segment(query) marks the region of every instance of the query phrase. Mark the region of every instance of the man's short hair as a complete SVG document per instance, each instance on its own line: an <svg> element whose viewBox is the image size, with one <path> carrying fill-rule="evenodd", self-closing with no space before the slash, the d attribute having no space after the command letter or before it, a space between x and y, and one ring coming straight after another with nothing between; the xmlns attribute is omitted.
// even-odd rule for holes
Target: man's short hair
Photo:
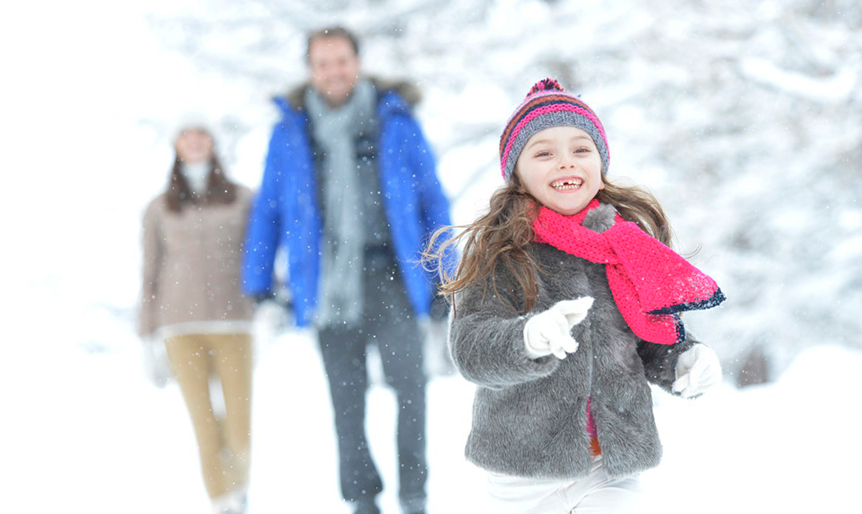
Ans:
<svg viewBox="0 0 862 514"><path fill-rule="evenodd" d="M306 59L310 60L310 51L312 43L317 39L328 38L342 38L348 41L352 47L356 56L359 56L359 42L357 36L349 30L341 26L335 26L331 27L323 28L310 33L307 39L307 44Z"/></svg>

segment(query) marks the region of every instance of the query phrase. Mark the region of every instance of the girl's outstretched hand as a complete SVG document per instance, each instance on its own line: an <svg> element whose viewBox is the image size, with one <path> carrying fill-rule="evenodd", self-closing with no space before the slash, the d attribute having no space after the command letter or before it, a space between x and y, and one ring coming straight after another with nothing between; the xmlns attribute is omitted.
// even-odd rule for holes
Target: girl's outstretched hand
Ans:
<svg viewBox="0 0 862 514"><path fill-rule="evenodd" d="M702 344L696 344L682 354L677 361L675 372L676 379L672 386L673 392L678 393L685 398L690 398L701 394L721 382L721 366L717 355L713 350Z"/></svg>
<svg viewBox="0 0 862 514"><path fill-rule="evenodd" d="M528 355L532 358L538 358L553 354L560 359L564 359L567 354L577 352L578 344L571 334L571 329L586 318L587 313L593 303L593 298L587 296L576 299L560 301L547 310L532 316L526 323L524 329L524 341Z"/></svg>

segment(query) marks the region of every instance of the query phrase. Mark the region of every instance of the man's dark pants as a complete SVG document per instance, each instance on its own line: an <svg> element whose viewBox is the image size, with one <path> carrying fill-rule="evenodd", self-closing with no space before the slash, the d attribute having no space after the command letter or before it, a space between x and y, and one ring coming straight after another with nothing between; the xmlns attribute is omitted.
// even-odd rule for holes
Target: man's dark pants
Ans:
<svg viewBox="0 0 862 514"><path fill-rule="evenodd" d="M397 442L401 501L407 503L425 502L427 471L426 448L426 379L423 367L422 336L409 302L391 250L365 252L364 315L358 326L339 326L322 328L319 332L320 349L329 383L339 449L341 489L343 497L350 501L369 501L382 490L381 478L371 456L365 431L366 392L368 384L366 349L369 344L377 344L387 383L394 389L398 401Z"/></svg>

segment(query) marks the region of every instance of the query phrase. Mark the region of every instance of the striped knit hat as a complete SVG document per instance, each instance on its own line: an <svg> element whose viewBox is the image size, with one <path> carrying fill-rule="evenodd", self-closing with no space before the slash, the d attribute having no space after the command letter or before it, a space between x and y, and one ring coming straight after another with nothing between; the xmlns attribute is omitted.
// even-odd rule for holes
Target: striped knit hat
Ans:
<svg viewBox="0 0 862 514"><path fill-rule="evenodd" d="M561 126L572 126L583 130L591 136L600 154L603 174L607 172L609 164L609 151L604 128L596 115L586 104L574 95L564 91L557 81L549 77L534 85L524 100L509 119L500 139L500 148L501 168L504 179L508 182L511 178L521 151L532 136L544 129Z"/></svg>

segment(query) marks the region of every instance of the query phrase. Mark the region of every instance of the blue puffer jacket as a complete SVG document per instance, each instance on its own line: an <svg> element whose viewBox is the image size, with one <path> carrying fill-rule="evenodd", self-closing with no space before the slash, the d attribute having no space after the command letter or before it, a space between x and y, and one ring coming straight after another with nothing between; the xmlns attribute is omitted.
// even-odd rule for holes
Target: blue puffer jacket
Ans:
<svg viewBox="0 0 862 514"><path fill-rule="evenodd" d="M306 111L285 98L275 98L283 114L282 120L273 127L262 184L253 204L247 234L243 272L243 286L246 294L260 294L271 290L276 250L283 245L287 251L287 284L291 293L297 326L306 326L312 321L317 303L321 255L322 222L317 203L317 187ZM428 314L433 294L433 277L418 263L421 251L434 230L450 224L449 203L441 188L436 175L434 157L406 100L393 89L379 89L377 113L380 124L377 160L380 183L396 255L408 298L417 316ZM290 98L302 98L300 93Z"/></svg>

